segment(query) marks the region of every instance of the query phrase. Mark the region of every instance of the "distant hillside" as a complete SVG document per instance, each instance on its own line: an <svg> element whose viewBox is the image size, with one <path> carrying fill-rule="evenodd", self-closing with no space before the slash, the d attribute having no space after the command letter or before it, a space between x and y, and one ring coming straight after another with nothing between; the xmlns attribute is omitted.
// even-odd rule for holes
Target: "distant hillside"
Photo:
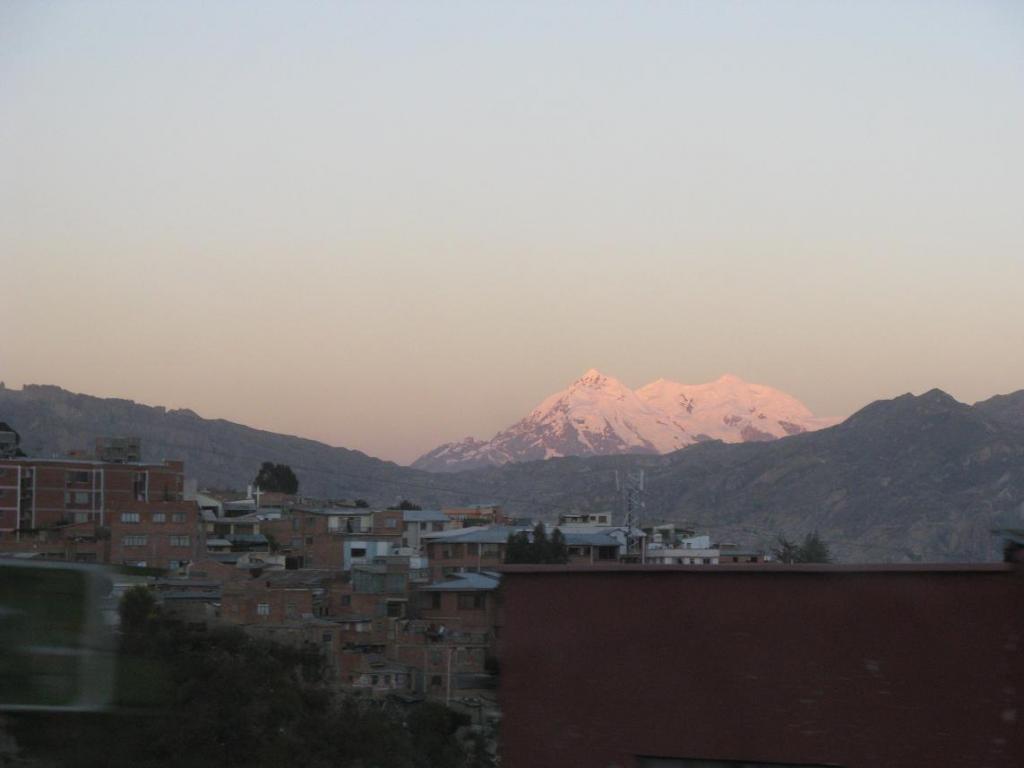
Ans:
<svg viewBox="0 0 1024 768"><path fill-rule="evenodd" d="M664 456L627 456L559 459L462 473L458 477L474 476L491 484L495 499L507 494L528 495L550 508L605 509L618 507L613 470L643 467L647 472L647 513L650 518L683 521L723 539L768 547L779 531L794 536L817 529L845 561L981 560L996 558L998 549L989 529L1001 525L1024 526L1024 429L989 417L983 410L962 404L937 389L917 397L909 395L870 404L839 426L765 443L728 444L708 442Z"/></svg>
<svg viewBox="0 0 1024 768"><path fill-rule="evenodd" d="M143 456L145 460L184 459L188 476L197 478L202 486L243 489L254 478L262 461L284 462L293 467L299 479L301 492L308 495L367 499L375 503L390 503L399 498L414 497L428 503L467 503L481 500L473 492L473 480L453 483L352 450L334 447L312 440L254 429L228 421L205 419L188 410L171 410L138 404L130 400L102 398L69 392L56 386L29 385L20 390L0 389L0 421L6 421L20 433L22 449L29 455L60 455L74 449L92 449L96 435L132 435L142 439Z"/></svg>
<svg viewBox="0 0 1024 768"><path fill-rule="evenodd" d="M974 408L994 420L1024 428L1024 389L1010 394L997 395L987 400L976 403Z"/></svg>
<svg viewBox="0 0 1024 768"><path fill-rule="evenodd" d="M26 453L46 455L89 446L97 434L139 435L146 459L184 458L188 471L206 485L244 487L263 460L288 463L295 469L305 493L388 503L405 496L427 505L497 502L514 514L554 519L561 510L621 510L613 471L641 467L647 470L646 519L682 521L719 539L769 548L779 532L793 537L817 529L844 562L982 560L998 556L990 528L1011 525L1024 528L1024 424L1017 417L1022 391L968 407L938 390L872 403L840 425L767 442L732 444L705 442L665 455L633 455L557 458L447 474L420 471L309 440L262 431L221 420L205 420L192 413L74 394L52 386L31 386L21 390L0 390L0 417L20 432Z"/></svg>

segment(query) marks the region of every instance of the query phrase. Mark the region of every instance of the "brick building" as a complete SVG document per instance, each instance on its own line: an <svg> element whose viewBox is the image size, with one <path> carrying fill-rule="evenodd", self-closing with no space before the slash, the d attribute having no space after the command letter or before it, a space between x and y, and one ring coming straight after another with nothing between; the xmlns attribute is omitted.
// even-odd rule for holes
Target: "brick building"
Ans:
<svg viewBox="0 0 1024 768"><path fill-rule="evenodd" d="M165 568L176 570L206 557L206 540L198 506L192 501L162 501L153 503L139 502L121 504L109 511L105 527L109 532L109 552L106 563Z"/></svg>
<svg viewBox="0 0 1024 768"><path fill-rule="evenodd" d="M910 768L946 765L1009 768L1020 765L1024 747L1024 612L1024 574L1020 565L884 566L721 566L569 569L555 566L510 566L502 570L501 684L503 763L511 768L596 765L623 768L720 768L731 766L843 766L847 768Z"/></svg>
<svg viewBox="0 0 1024 768"><path fill-rule="evenodd" d="M0 458L0 531L29 530L83 522L106 523L106 511L141 502L181 501L184 487L184 466L182 461L167 461L160 463L127 463L64 459Z"/></svg>
<svg viewBox="0 0 1024 768"><path fill-rule="evenodd" d="M390 555L401 545L403 512L399 510L374 510L343 507L325 507L285 506L276 518L262 520L261 527L262 532L272 539L279 551L291 559L294 565L301 568L329 568L349 570L355 565L371 564L378 558Z"/></svg>
<svg viewBox="0 0 1024 768"><path fill-rule="evenodd" d="M0 553L84 562L125 564L174 569L196 560L205 553L205 541L196 503L183 501L184 465L180 460L152 463L124 460L138 458L138 440L105 438L96 441L101 460L72 458L56 459L13 457L0 460Z"/></svg>

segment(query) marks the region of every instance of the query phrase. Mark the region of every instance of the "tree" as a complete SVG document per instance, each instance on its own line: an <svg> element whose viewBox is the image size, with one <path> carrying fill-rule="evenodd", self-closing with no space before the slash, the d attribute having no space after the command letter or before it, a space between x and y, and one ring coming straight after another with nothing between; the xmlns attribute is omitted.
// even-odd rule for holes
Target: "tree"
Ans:
<svg viewBox="0 0 1024 768"><path fill-rule="evenodd" d="M507 541L505 562L511 564L560 564L568 562L568 550L564 534L556 528L549 539L545 525L541 522L536 525L531 535L524 531L510 534Z"/></svg>
<svg viewBox="0 0 1024 768"><path fill-rule="evenodd" d="M795 542L788 539L784 536L779 534L776 545L772 551L774 557L778 562L783 563L790 564L799 562L799 545Z"/></svg>
<svg viewBox="0 0 1024 768"><path fill-rule="evenodd" d="M367 500L361 498L354 501L354 506L357 508L368 508L369 504Z"/></svg>
<svg viewBox="0 0 1024 768"><path fill-rule="evenodd" d="M555 528L552 534L549 547L550 554L548 562L555 564L561 564L568 563L568 549L565 537L559 528Z"/></svg>
<svg viewBox="0 0 1024 768"><path fill-rule="evenodd" d="M262 491L277 492L292 495L298 493L299 482L291 467L285 464L276 464L272 462L263 462L259 471L254 481L254 485L258 486Z"/></svg>
<svg viewBox="0 0 1024 768"><path fill-rule="evenodd" d="M422 507L408 500L403 499L397 507L397 509L405 511L417 511L422 510Z"/></svg>
<svg viewBox="0 0 1024 768"><path fill-rule="evenodd" d="M547 534L546 528L543 522L538 522L533 531L532 542L532 559L528 562L537 563L546 563L550 562L550 543Z"/></svg>
<svg viewBox="0 0 1024 768"><path fill-rule="evenodd" d="M820 537L817 531L806 534L801 547L801 554L802 558L801 562L808 563L829 563L832 559L830 550L828 546Z"/></svg>
<svg viewBox="0 0 1024 768"><path fill-rule="evenodd" d="M150 589L142 585L137 585L124 592L118 607L122 629L125 633L139 634L146 630L150 621L156 618L157 614L156 601Z"/></svg>
<svg viewBox="0 0 1024 768"><path fill-rule="evenodd" d="M773 554L778 562L792 564L831 563L831 553L829 547L821 538L817 531L806 534L801 544L790 540L780 534L776 547L773 550Z"/></svg>
<svg viewBox="0 0 1024 768"><path fill-rule="evenodd" d="M521 564L533 562L531 559L533 553L531 543L527 534L524 530L514 533L510 533L507 542L505 562L511 564Z"/></svg>

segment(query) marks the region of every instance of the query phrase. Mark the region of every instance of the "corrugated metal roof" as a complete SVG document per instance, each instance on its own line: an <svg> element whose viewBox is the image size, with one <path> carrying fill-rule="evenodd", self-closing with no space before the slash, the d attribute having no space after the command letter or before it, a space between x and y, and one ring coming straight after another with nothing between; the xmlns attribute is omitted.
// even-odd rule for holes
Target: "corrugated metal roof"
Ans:
<svg viewBox="0 0 1024 768"><path fill-rule="evenodd" d="M585 533L563 532L567 545L576 546L621 546L623 542L619 539L612 535L607 533Z"/></svg>
<svg viewBox="0 0 1024 768"><path fill-rule="evenodd" d="M488 591L496 589L500 582L500 575L493 572L466 572L454 574L450 577L442 581L433 583L420 589L423 591L440 592L461 591Z"/></svg>
<svg viewBox="0 0 1024 768"><path fill-rule="evenodd" d="M520 527L495 525L493 526L473 526L466 528L423 534L422 539L432 541L446 541L477 543L505 543L510 535L523 531L528 532L532 529L528 527Z"/></svg>
<svg viewBox="0 0 1024 768"><path fill-rule="evenodd" d="M438 510L403 510L403 522L446 522L450 519L445 514Z"/></svg>

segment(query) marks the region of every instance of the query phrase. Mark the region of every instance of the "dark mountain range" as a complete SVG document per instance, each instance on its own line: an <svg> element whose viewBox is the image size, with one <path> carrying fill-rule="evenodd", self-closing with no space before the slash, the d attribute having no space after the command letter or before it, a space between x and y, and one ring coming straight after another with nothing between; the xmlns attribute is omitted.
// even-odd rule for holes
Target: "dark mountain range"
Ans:
<svg viewBox="0 0 1024 768"><path fill-rule="evenodd" d="M436 503L464 503L474 499L472 480L462 484L470 490L464 493L435 490L452 486L442 478L372 457L358 451L333 447L308 439L264 431L223 420L202 418L190 410L173 410L139 404L129 400L96 397L72 393L55 386L27 385L22 390L0 389L0 421L8 421L21 435L21 449L31 456L64 455L73 450L91 450L98 435L129 435L141 438L144 461L158 461L169 458L185 460L187 475L197 479L201 487L243 489L254 479L263 460L291 465L300 480L300 492L314 497L365 498L381 504L412 496Z"/></svg>
<svg viewBox="0 0 1024 768"><path fill-rule="evenodd" d="M872 403L838 426L771 442L730 445L718 442L704 443L661 457L606 457L539 462L468 474L487 477L498 499L506 492L525 493L528 486L537 500L553 508L576 506L588 509L607 508L617 502L612 469L643 467L647 473L647 510L649 517L683 521L700 530L711 530L717 538L769 547L778 531L793 535L816 529L831 543L839 559L855 561L971 560L996 558L998 548L990 532L992 527L1024 524L1024 430L1013 423L992 418L983 410L962 404L939 390L919 396L905 395L892 400Z"/></svg>
<svg viewBox="0 0 1024 768"><path fill-rule="evenodd" d="M1010 394L995 396L987 400L976 403L974 408L995 420L1018 426L1024 428L1024 389Z"/></svg>
<svg viewBox="0 0 1024 768"><path fill-rule="evenodd" d="M768 442L733 444L707 441L670 454L557 458L443 475L419 471L313 441L256 430L224 421L203 419L188 411L174 411L69 393L56 387L27 387L23 390L0 390L0 418L19 430L27 454L51 454L89 445L96 434L129 434L141 437L146 458L185 458L187 471L205 485L244 487L263 460L291 464L305 493L386 502L405 496L429 505L486 502L503 503L512 513L553 519L559 511L620 509L614 470L645 468L647 475L646 520L676 520L742 545L769 547L780 532L792 537L817 529L842 561L933 561L995 559L998 550L990 528L1024 524L1024 428L1019 417L1024 391L968 406L938 390L872 403L838 426Z"/></svg>

